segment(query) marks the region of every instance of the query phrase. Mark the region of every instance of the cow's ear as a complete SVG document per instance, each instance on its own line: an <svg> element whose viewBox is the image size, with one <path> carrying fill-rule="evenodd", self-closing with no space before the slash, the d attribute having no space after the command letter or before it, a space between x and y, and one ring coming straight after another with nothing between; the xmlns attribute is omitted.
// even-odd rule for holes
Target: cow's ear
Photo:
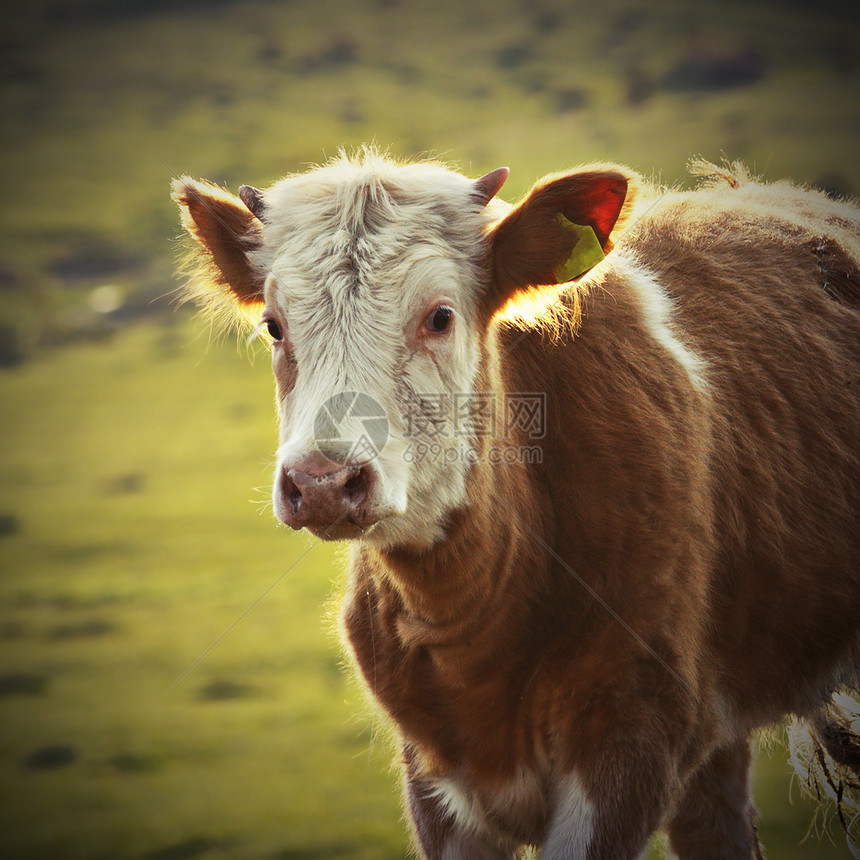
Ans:
<svg viewBox="0 0 860 860"><path fill-rule="evenodd" d="M490 236L491 293L487 298L495 311L517 290L533 286L557 284L577 279L599 263L612 247L611 235L629 215L637 185L636 173L614 165L598 165L544 178L492 229Z"/></svg>
<svg viewBox="0 0 860 860"><path fill-rule="evenodd" d="M191 265L193 277L190 290L193 298L206 304L217 306L225 304L224 300L244 307L262 303L266 269L262 259L263 224L240 198L211 183L181 177L172 183L172 197L179 207L183 226L195 241L195 252Z"/></svg>

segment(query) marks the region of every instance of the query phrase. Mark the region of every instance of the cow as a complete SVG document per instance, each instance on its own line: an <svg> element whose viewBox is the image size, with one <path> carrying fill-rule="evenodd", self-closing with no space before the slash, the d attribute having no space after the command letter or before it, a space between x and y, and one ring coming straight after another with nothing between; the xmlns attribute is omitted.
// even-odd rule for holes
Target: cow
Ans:
<svg viewBox="0 0 860 860"><path fill-rule="evenodd" d="M690 164L699 179L692 191L653 187L628 167L597 163L543 178L513 207L499 198L507 167L472 180L438 163L401 163L369 147L276 182L265 191L242 185L237 194L185 176L174 181L173 194L194 249L190 294L212 312L247 321L271 346L280 430L272 505L279 521L323 539L350 541L349 582L341 629L371 696L391 718L399 744L404 803L416 850L425 859L497 860L537 850L542 859L623 860L640 856L660 827L679 858L761 858L750 779L752 733L795 714L810 729L815 754L842 789L860 769L860 742L837 698L860 684L860 210L789 182L764 183L737 165Z"/></svg>

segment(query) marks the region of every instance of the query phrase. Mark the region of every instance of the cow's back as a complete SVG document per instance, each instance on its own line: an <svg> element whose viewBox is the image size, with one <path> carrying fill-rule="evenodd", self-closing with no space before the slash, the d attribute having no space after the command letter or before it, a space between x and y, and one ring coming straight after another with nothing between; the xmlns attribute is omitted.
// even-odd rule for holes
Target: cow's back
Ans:
<svg viewBox="0 0 860 860"><path fill-rule="evenodd" d="M860 214L850 206L785 185L765 186L750 183L666 196L641 217L620 242L619 254L639 260L669 303L666 322L675 337L696 359L707 391L711 444L711 472L716 553L711 589L711 646L726 674L726 682L752 721L767 720L774 710L805 710L856 660L860 612Z"/></svg>

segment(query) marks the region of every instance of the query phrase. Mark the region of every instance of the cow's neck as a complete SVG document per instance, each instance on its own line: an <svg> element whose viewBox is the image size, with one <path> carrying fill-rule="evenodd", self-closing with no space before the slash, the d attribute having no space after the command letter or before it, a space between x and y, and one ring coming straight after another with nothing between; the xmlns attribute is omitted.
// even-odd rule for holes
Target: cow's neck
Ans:
<svg viewBox="0 0 860 860"><path fill-rule="evenodd" d="M399 548L381 552L383 564L403 602L404 612L397 624L403 639L427 644L454 645L489 637L515 614L521 614L534 602L522 600L525 580L533 590L546 560L540 544L545 536L540 496L535 492L535 480L528 464L491 463L486 453L493 447L498 449L516 442L499 434L480 438L481 454L472 468L467 483L467 504L452 514L444 539L425 552ZM496 393L501 404L504 390L496 352L485 352L478 377L481 388Z"/></svg>

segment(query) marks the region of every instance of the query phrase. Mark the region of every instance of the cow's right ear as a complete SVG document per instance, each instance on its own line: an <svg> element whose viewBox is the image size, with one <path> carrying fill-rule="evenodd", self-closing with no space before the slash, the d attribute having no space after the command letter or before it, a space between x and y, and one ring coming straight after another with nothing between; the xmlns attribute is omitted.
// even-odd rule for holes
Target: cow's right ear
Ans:
<svg viewBox="0 0 860 860"><path fill-rule="evenodd" d="M542 180L490 231L490 270L491 280L486 309L491 315L519 290L535 286L558 284L578 279L600 262L612 247L611 234L628 215L635 197L638 177L631 171L615 165L593 165L564 174L550 176Z"/></svg>
<svg viewBox="0 0 860 860"><path fill-rule="evenodd" d="M214 184L181 177L172 183L172 197L179 207L183 226L195 241L196 252L191 263L194 274L191 290L192 297L208 305L220 306L227 299L242 307L262 303L266 270L261 253L263 242L263 224L242 200Z"/></svg>

